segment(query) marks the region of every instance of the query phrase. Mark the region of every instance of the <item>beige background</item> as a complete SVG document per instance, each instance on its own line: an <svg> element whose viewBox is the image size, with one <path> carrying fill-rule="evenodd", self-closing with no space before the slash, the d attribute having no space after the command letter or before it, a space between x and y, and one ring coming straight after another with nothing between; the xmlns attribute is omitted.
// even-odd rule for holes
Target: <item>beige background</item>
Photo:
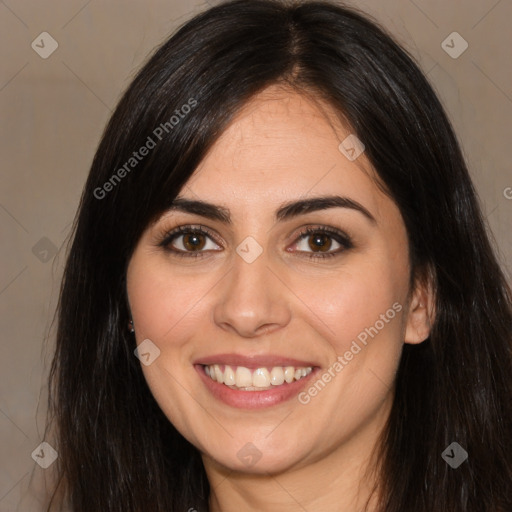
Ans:
<svg viewBox="0 0 512 512"><path fill-rule="evenodd" d="M151 49L188 18L209 4L182 0L121 1L79 0L0 0L0 72L1 144L0 225L1 241L0 264L0 429L0 511L36 511L40 508L28 499L27 489L32 475L36 481L46 475L30 456L43 440L46 395L44 391L53 337L49 336L64 259L63 249L97 143L118 98ZM389 0L349 1L376 17L414 54L434 85L453 122L466 155L487 221L496 239L502 263L509 277L512 265L512 167L510 158L512 123L512 92L511 37L512 2L508 0ZM467 50L455 60L443 50L441 43L455 30L470 44ZM58 49L45 60L30 45L45 30L58 42Z"/></svg>

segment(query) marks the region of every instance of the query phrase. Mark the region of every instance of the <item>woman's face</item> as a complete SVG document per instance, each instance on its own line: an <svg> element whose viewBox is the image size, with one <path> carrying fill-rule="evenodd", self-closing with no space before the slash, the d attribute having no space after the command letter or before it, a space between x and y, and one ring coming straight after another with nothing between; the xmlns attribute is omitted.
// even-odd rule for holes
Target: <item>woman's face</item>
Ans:
<svg viewBox="0 0 512 512"><path fill-rule="evenodd" d="M135 250L128 267L127 290L145 377L158 404L177 429L203 453L205 464L258 473L286 470L341 457L361 457L369 453L388 416L393 396L393 384L404 340L416 344L429 334L420 320L414 292L410 299L407 232L397 206L373 183L371 165L350 138L345 143L345 153L338 146L351 134L337 122L327 105L323 114L315 103L299 94L272 86L248 103L219 139L178 196L185 201L146 229Z"/></svg>

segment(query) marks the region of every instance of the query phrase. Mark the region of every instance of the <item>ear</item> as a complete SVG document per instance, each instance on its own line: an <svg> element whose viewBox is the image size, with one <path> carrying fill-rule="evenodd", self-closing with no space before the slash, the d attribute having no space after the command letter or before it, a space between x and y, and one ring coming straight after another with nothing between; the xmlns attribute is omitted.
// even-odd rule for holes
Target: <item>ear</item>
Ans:
<svg viewBox="0 0 512 512"><path fill-rule="evenodd" d="M434 278L430 275L427 277L421 277L417 279L411 298L407 314L404 343L414 344L418 344L426 340L430 335L435 316L434 307L434 300L435 300L432 282Z"/></svg>

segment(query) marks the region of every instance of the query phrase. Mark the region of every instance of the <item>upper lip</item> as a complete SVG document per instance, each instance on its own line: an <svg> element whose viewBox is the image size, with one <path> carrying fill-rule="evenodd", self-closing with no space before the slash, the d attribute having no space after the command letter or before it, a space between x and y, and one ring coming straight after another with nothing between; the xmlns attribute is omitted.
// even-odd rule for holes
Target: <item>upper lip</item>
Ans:
<svg viewBox="0 0 512 512"><path fill-rule="evenodd" d="M217 364L222 364L232 366L241 366L250 369L255 369L265 367L287 366L300 367L315 367L319 365L314 362L275 355L243 355L230 353L228 354L217 354L209 356L201 357L195 360L193 364L207 366Z"/></svg>

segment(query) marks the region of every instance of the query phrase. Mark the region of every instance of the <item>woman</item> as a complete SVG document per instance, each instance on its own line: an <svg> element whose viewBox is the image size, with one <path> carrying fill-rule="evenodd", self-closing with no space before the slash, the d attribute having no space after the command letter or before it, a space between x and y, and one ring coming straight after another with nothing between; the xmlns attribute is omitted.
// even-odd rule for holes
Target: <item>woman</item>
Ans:
<svg viewBox="0 0 512 512"><path fill-rule="evenodd" d="M512 511L511 306L510 291L489 244L475 194L453 130L435 94L411 58L374 23L350 9L323 2L234 1L216 6L192 19L158 49L124 94L101 140L82 197L61 291L57 345L51 373L51 422L56 428L60 480L54 495L74 511L297 510L319 511Z"/></svg>

